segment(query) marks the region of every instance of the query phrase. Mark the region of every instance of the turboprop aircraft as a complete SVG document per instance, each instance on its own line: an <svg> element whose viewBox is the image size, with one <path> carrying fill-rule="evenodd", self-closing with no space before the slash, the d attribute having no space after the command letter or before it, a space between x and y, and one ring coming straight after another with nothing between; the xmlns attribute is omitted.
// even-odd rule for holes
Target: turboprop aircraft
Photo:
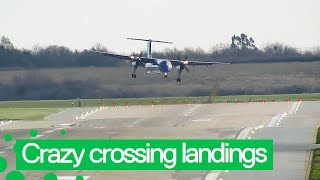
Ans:
<svg viewBox="0 0 320 180"><path fill-rule="evenodd" d="M149 70L149 72L157 72L162 73L164 74L164 78L168 78L168 73L175 67L178 71L178 75L176 80L178 83L181 82L181 73L184 69L188 72L190 71L188 67L189 66L194 66L205 65L207 66L217 64L228 64L230 63L216 62L211 62L193 61L189 61L187 57L183 60L160 59L152 57L151 46L153 42L157 43L161 43L174 44L171 42L161 41L149 39L148 39L127 38L128 40L145 41L147 42L147 55L146 57L142 57L142 53L138 56L128 56L116 54L112 54L112 53L90 50L91 52L98 53L103 55L131 61L133 68L132 78L136 78L136 71L138 67L143 67Z"/></svg>

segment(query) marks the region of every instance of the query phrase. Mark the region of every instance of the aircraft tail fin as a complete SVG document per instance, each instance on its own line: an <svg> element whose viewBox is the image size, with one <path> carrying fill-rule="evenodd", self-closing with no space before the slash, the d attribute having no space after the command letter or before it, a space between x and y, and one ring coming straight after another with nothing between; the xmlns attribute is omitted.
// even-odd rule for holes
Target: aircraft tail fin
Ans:
<svg viewBox="0 0 320 180"><path fill-rule="evenodd" d="M149 39L132 38L126 38L129 40L145 41L148 42L147 45L147 58L152 58L152 51L151 53L152 49L151 46L152 42L162 43L173 44L173 42L162 41Z"/></svg>

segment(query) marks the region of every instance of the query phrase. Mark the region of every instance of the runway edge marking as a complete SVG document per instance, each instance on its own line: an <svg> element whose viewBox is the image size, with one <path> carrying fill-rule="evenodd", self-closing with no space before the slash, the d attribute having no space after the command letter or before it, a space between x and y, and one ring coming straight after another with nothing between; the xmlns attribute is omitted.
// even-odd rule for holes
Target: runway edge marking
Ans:
<svg viewBox="0 0 320 180"><path fill-rule="evenodd" d="M97 108L94 110L87 111L86 113L82 114L79 116L75 117L76 120L81 119L82 120L86 120L87 116L93 115L95 113L103 110L104 109L108 108L109 107L102 106L98 108Z"/></svg>

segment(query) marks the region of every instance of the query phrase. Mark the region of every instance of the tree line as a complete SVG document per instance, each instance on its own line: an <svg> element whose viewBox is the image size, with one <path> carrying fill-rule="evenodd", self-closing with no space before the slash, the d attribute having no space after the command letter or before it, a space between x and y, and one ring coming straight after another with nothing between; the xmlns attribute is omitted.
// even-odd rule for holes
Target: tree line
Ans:
<svg viewBox="0 0 320 180"><path fill-rule="evenodd" d="M123 62L111 57L107 58L98 54L92 53L84 50L80 51L76 50L72 50L64 46L52 45L45 47L35 46L31 49L17 49L8 37L2 36L0 40L0 68L42 68L79 67L98 66L104 67L121 65ZM280 62L290 62L299 61L304 62L320 60L320 48L315 48L312 50L302 52L298 49L281 43L275 43L273 44L269 44L259 49L241 48L233 48L227 44L219 44L213 47L208 51L198 48L194 49L190 48L180 49L166 49L162 51L153 52L153 56L159 58L181 59L182 60L187 57L191 60L204 61L218 61L236 63L257 63ZM106 47L100 44L97 44L88 49L93 50L108 51ZM142 52L142 56L147 53Z"/></svg>

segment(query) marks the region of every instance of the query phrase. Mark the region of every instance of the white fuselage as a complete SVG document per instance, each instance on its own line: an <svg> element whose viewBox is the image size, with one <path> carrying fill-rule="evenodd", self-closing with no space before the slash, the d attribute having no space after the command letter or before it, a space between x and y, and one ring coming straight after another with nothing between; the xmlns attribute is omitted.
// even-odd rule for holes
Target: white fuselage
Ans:
<svg viewBox="0 0 320 180"><path fill-rule="evenodd" d="M157 72L159 71L163 73L167 73L171 71L172 70L172 66L171 62L165 59L154 59L156 60L152 63L147 63L145 64L145 68L149 71L157 71Z"/></svg>

